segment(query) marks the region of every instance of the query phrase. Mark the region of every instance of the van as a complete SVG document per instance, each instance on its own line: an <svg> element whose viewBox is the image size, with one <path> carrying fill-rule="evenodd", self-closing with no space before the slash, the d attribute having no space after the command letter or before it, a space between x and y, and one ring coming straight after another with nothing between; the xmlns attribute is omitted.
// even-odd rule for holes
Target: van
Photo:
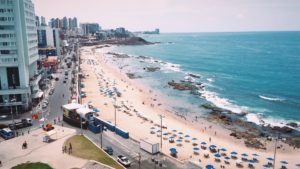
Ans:
<svg viewBox="0 0 300 169"><path fill-rule="evenodd" d="M4 128L0 130L0 133L1 137L2 137L6 140L10 139L14 137L14 133L8 128Z"/></svg>

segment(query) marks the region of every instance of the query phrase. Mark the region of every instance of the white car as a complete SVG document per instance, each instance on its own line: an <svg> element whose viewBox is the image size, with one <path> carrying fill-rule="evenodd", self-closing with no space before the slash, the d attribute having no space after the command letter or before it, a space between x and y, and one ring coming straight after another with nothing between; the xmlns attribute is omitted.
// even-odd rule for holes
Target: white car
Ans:
<svg viewBox="0 0 300 169"><path fill-rule="evenodd" d="M117 161L126 167L128 167L132 164L131 163L128 159L128 158L122 155L118 155L117 157Z"/></svg>

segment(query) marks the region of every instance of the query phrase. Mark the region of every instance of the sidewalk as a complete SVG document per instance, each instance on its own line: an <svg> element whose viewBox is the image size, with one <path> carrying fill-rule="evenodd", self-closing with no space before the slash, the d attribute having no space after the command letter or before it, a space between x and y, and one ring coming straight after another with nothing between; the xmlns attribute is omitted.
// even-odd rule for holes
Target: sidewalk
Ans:
<svg viewBox="0 0 300 169"><path fill-rule="evenodd" d="M35 162L43 162L49 164L51 167L59 169L63 168L68 169L76 167L82 167L89 160L86 160L74 157L67 154L62 154L62 146L66 139L67 139L73 135L77 132L73 129L68 128L59 126L55 126L56 133L50 138L56 139L50 143L46 143L41 140L45 134L45 133L42 129L38 129L33 131L29 134L24 134L24 136L20 136L0 143L0 158L2 162L2 168L10 168L18 164L23 163L28 161ZM28 149L22 149L22 144L25 140L28 144Z"/></svg>

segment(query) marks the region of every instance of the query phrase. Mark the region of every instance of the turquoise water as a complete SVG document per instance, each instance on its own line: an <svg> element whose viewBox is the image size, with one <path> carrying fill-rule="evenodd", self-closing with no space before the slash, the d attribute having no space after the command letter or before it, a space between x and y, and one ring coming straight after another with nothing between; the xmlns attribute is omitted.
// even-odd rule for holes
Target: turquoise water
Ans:
<svg viewBox="0 0 300 169"><path fill-rule="evenodd" d="M190 108L195 107L199 104L207 101L237 113L244 111L251 113L247 116L248 120L258 123L285 123L288 121L293 121L300 122L300 32L250 32L248 33L190 33L150 35L142 36L147 40L153 42L162 42L156 45L134 46L121 46L114 49L115 51L130 54L136 56L148 56L152 58L150 62L144 64L158 64L152 60L157 60L170 63L159 65L165 68L160 71L151 73L143 72L142 66L132 63L139 63L136 61L127 61L127 64L131 64L130 72L135 72L145 77L143 81L148 83L153 87L168 95L172 96L180 102L185 102L181 108L188 112ZM187 92L182 92L174 91L166 87L167 81L184 79L187 73L193 73L202 76L198 80L206 85L205 90L201 97L197 96L192 96Z"/></svg>

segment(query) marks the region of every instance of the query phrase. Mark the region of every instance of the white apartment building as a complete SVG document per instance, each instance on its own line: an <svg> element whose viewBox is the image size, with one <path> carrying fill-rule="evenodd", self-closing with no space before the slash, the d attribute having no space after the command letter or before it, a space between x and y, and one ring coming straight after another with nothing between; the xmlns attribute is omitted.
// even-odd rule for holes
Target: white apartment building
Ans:
<svg viewBox="0 0 300 169"><path fill-rule="evenodd" d="M35 87L37 84L38 79L36 75L38 55L37 40L37 30L35 22L35 15L34 6L31 0L0 0L0 113L7 109L12 105L27 109L31 102L31 89Z"/></svg>

